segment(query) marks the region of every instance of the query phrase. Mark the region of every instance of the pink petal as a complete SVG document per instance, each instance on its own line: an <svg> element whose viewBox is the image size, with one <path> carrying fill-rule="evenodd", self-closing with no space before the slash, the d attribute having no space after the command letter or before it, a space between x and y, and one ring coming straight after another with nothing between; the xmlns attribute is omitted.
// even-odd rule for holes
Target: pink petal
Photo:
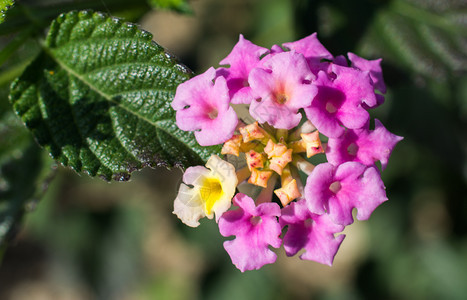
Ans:
<svg viewBox="0 0 467 300"><path fill-rule="evenodd" d="M201 95L205 94L206 90L211 89L213 84L212 81L216 76L216 72L214 68L211 67L206 71L204 73L194 77L182 83L177 87L176 94L171 104L173 108L177 111L183 109L187 106L191 106L195 103L201 101L197 98ZM192 97L195 95L197 97Z"/></svg>
<svg viewBox="0 0 467 300"><path fill-rule="evenodd" d="M337 110L342 106L345 96L341 91L325 85L317 85L317 93L312 102L311 105L304 109L307 117L321 133L329 137L338 137L344 133L345 131L336 115ZM324 72L320 72L317 78L321 78L324 76L328 77ZM333 109L328 109L329 103L332 104Z"/></svg>
<svg viewBox="0 0 467 300"><path fill-rule="evenodd" d="M365 128L354 130L347 130L344 135L338 138L330 138L328 141L328 146L326 152L326 157L330 163L337 165L347 161L356 161L371 167L379 160L382 166L382 170L384 170L387 164L391 153L396 144L404 138L391 134L382 124L379 120L375 120L375 130L370 131L367 127Z"/></svg>
<svg viewBox="0 0 467 300"><path fill-rule="evenodd" d="M342 108L348 111L353 110L363 113L365 109L361 107L363 102L370 107L376 105L376 99L368 72L364 71L359 71L351 68L335 65L331 65L332 72L336 74L337 78L333 81L334 87L342 91L346 96L346 100L343 104ZM342 121L345 126L345 122L343 119ZM349 127L352 128L359 128L357 127Z"/></svg>
<svg viewBox="0 0 467 300"><path fill-rule="evenodd" d="M285 250L288 256L293 256L303 248L307 251L300 256L301 259L311 260L331 266L334 258L345 236L346 235L333 236L337 233L343 230L344 226L333 223L327 214L320 215L311 213L307 207L306 201L304 199L297 202L293 202L283 209L280 219L281 226L289 226L283 240Z"/></svg>
<svg viewBox="0 0 467 300"><path fill-rule="evenodd" d="M384 81L381 67L381 63L382 59L371 60L367 60L349 52L348 54L347 54L351 62L353 67L357 68L363 71L369 71L370 76L372 80L375 89L376 89L383 93L386 93L386 87Z"/></svg>
<svg viewBox="0 0 467 300"><path fill-rule="evenodd" d="M249 104L253 99L248 82L248 76L251 70L258 65L261 56L267 53L267 49L256 45L247 40L240 34L239 40L232 50L230 54L219 63L222 65L229 65L229 67L224 69L229 72L224 73L224 77L226 78L230 97L232 98L231 102L235 104L241 104L239 103Z"/></svg>
<svg viewBox="0 0 467 300"><path fill-rule="evenodd" d="M368 136L368 142L373 142L372 147L374 148L374 152L379 153L378 157L382 165L383 170L387 167L388 160L394 148L397 143L403 140L403 137L395 135L388 131L378 119L375 119L375 128ZM368 146L363 148L370 149ZM367 157L369 156L367 153Z"/></svg>
<svg viewBox="0 0 467 300"><path fill-rule="evenodd" d="M340 66L332 63L330 69L332 77L323 71L319 71L317 80L312 83L318 87L318 91L310 106L305 108L305 112L307 116L317 128L320 132L329 137L337 138L344 133L344 128L340 127L342 125L348 128L354 129L363 127L368 122L369 114L365 107L376 105L376 97L373 90L368 73L351 68ZM335 76L334 80L331 79Z"/></svg>
<svg viewBox="0 0 467 300"><path fill-rule="evenodd" d="M294 51L277 53L266 61L262 68L256 68L251 71L248 79L253 93L259 98L255 101L252 101L250 108L250 115L261 123L267 122L276 128L290 129L298 125L301 119L298 109L309 106L314 96L317 92L317 88L308 83L314 76L309 69L304 57ZM285 99L283 102L278 99Z"/></svg>
<svg viewBox="0 0 467 300"><path fill-rule="evenodd" d="M291 50L295 50L300 53L304 55L308 59L318 60L325 59L332 60L333 58L332 54L320 43L317 37L317 33L314 33L304 38L294 42L285 43L282 45Z"/></svg>
<svg viewBox="0 0 467 300"><path fill-rule="evenodd" d="M178 127L182 130L187 131L193 131L201 129L205 123L211 122L211 120L208 113L206 108L202 106L197 106L193 105L185 109L179 110L176 114L176 123Z"/></svg>
<svg viewBox="0 0 467 300"><path fill-rule="evenodd" d="M305 197L307 201L308 208L313 212L322 212L324 209L329 214L334 223L345 225L349 225L353 222L352 213L352 208L358 208L357 219L362 220L368 219L375 208L387 200L385 188L378 171L373 167L369 167L357 162L347 162L335 167L328 163L321 164L316 167L308 178L305 188Z"/></svg>
<svg viewBox="0 0 467 300"><path fill-rule="evenodd" d="M341 66L348 67L348 63L346 58L344 57L346 56L340 55L336 57L335 57L332 62L334 64Z"/></svg>
<svg viewBox="0 0 467 300"><path fill-rule="evenodd" d="M266 70L262 68L254 68L249 75L249 79L250 85L253 90L258 97L266 97L273 91L274 91L276 86L275 77L271 72Z"/></svg>
<svg viewBox="0 0 467 300"><path fill-rule="evenodd" d="M233 235L237 238L224 242L224 247L229 254L235 266L243 272L247 270L260 269L263 265L275 262L276 258L276 254L268 248L271 246L277 248L281 245L282 241L279 237L281 233L281 228L276 218L280 215L280 207L275 203L263 203L255 206L253 199L243 194L238 193L234 198L233 203L240 208L234 210L225 212L219 220L219 228L221 235L227 237Z"/></svg>
<svg viewBox="0 0 467 300"><path fill-rule="evenodd" d="M216 77L216 70L210 68L206 72L195 77L179 85L176 94L172 103L172 107L176 110L176 123L179 128L186 131L196 131L195 136L199 144L203 146L216 145L224 142L232 136L238 121L234 111L229 105L230 99L225 78L221 77Z"/></svg>
<svg viewBox="0 0 467 300"><path fill-rule="evenodd" d="M311 80L315 78L310 71L306 60L302 54L298 52L294 51L285 52L279 53L273 56L273 58L269 60L262 65L262 68L269 69L273 73L275 78L281 82L285 87L286 90L289 84L291 89L296 85L301 83L305 80Z"/></svg>
<svg viewBox="0 0 467 300"><path fill-rule="evenodd" d="M302 119L301 114L296 111L295 113L286 107L282 105L277 105L273 99L268 98L260 102L258 101L253 101L250 105L249 111L251 116L259 122L264 123L266 122L272 125L276 128L287 129L291 129L299 124L300 120Z"/></svg>
<svg viewBox="0 0 467 300"><path fill-rule="evenodd" d="M278 45L276 44L272 46L270 50L270 54L275 54L284 52L284 50Z"/></svg>
<svg viewBox="0 0 467 300"><path fill-rule="evenodd" d="M217 118L208 121L203 123L200 131L195 131L195 135L196 139L201 146L207 146L220 144L226 141L232 137L234 133L238 120L237 116L233 108L229 107L230 108L226 111L218 114Z"/></svg>
<svg viewBox="0 0 467 300"><path fill-rule="evenodd" d="M327 163L323 163L316 166L310 175L308 176L304 190L304 195L310 212L317 214L324 214L328 208L327 204L329 199L333 195L329 188L333 181L335 171L335 167L331 164Z"/></svg>
<svg viewBox="0 0 467 300"><path fill-rule="evenodd" d="M255 67L261 56L267 53L268 49L258 46L246 39L240 33L239 40L230 53L227 57L220 61L220 65L230 65L229 69L233 75L237 75L248 76L248 71Z"/></svg>

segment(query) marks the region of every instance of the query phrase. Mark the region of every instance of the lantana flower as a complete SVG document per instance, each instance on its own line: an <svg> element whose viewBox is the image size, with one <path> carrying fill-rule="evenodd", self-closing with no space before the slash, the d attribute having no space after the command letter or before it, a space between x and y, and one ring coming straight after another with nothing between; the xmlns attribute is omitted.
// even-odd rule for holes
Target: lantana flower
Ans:
<svg viewBox="0 0 467 300"><path fill-rule="evenodd" d="M335 234L342 231L345 226L333 223L328 214L315 214L309 211L305 198L294 202L282 209L281 215L279 220L282 227L288 226L288 229L283 239L284 246L287 256L292 256L296 254L302 249L307 250L299 257L302 259L311 260L331 266L335 256L345 236L342 234L335 237Z"/></svg>
<svg viewBox="0 0 467 300"><path fill-rule="evenodd" d="M354 129L363 127L369 121L369 114L363 105L364 103L370 107L377 105L376 98L371 80L368 72L363 72L352 68L339 66L334 64L329 68L333 75L332 77L323 71L318 72L318 77L314 84L318 87L318 91L311 104L305 110L307 117L317 128L321 133L329 137L338 137L343 134L345 130L344 126L348 128Z"/></svg>
<svg viewBox="0 0 467 300"><path fill-rule="evenodd" d="M375 209L388 199L381 174L386 167L393 148L402 138L388 131L379 120L374 120L375 128L370 130L371 121L369 110L383 103L386 89L383 79L380 59L367 60L352 53L334 56L320 43L316 33L297 41L273 46L269 50L253 44L241 35L232 52L219 63L223 66L217 69L212 68L179 86L172 105L176 112L177 124L181 130L193 131L200 145L222 144L221 158L213 154L205 166L196 166L186 169L174 207L174 213L187 225L196 227L201 217L216 218L221 236L231 238L223 244L234 265L241 271L253 270L276 261L276 249L283 245L287 256L292 256L304 249L299 258L314 261L331 266L344 238L342 231L353 222L352 209L357 208L356 220L367 220ZM248 113L239 122L231 104L237 104ZM244 191L243 184L256 187L251 194L236 193L237 189ZM237 168L229 163L234 157Z"/></svg>
<svg viewBox="0 0 467 300"><path fill-rule="evenodd" d="M230 105L230 98L225 78L221 77L216 77L216 69L210 68L204 73L194 78L179 85L177 89L175 97L172 103L172 107L176 110L176 123L179 128L186 131L193 131L197 140L200 145L205 146L220 144L229 139L233 134L238 121L235 111Z"/></svg>
<svg viewBox="0 0 467 300"><path fill-rule="evenodd" d="M371 60L367 60L358 56L358 55L349 52L348 55L349 59L351 62L351 66L360 70L364 71L368 71L373 84L374 88L384 94L386 93L386 86L384 82L382 71L381 64L382 59ZM380 94L376 93L375 95L377 100L376 107L384 103L384 96Z"/></svg>
<svg viewBox="0 0 467 300"><path fill-rule="evenodd" d="M387 200L385 189L378 170L373 167L369 167L357 162L346 162L336 167L329 163L325 163L319 164L308 178L305 190L305 196L310 212L318 214L328 213L335 224L350 225L353 221L352 212L353 208L357 208L357 220L367 220L375 208Z"/></svg>
<svg viewBox="0 0 467 300"><path fill-rule="evenodd" d="M174 202L174 212L187 226L196 227L200 224L199 219L203 217L213 218L215 212L217 221L222 214L230 208L232 199L237 185L237 179L235 171L235 167L231 164L221 159L213 154L206 164L206 168L202 166L196 166L188 168L183 175L183 180L184 184L181 184L179 192Z"/></svg>
<svg viewBox="0 0 467 300"><path fill-rule="evenodd" d="M283 45L286 49L293 50L297 52L302 54L306 59L311 71L316 75L320 70L324 70L328 68L329 63L325 61L332 61L334 58L332 54L324 47L318 39L316 32L304 38L294 42L284 43Z"/></svg>
<svg viewBox="0 0 467 300"><path fill-rule="evenodd" d="M291 51L277 54L269 60L261 67L256 68L251 71L248 80L252 90L258 98L250 103L250 115L261 123L266 122L276 128L283 129L291 129L299 124L302 115L297 111L310 105L313 98L317 92L317 87L308 83L314 76L309 69L306 61L302 54Z"/></svg>
<svg viewBox="0 0 467 300"><path fill-rule="evenodd" d="M217 70L218 74L222 74L226 79L227 84L232 104L249 104L255 97L248 82L249 72L259 64L261 56L267 53L268 49L255 45L240 35L238 43L234 47L231 53L227 57L220 61L220 65L228 65L228 68L220 68Z"/></svg>
<svg viewBox="0 0 467 300"><path fill-rule="evenodd" d="M337 138L331 138L328 140L326 154L327 160L334 165L338 165L347 161L355 161L360 162L368 166L374 165L376 161L381 161L382 171L386 168L390 154L397 143L403 139L403 138L393 134L386 129L379 120L375 119L375 130L370 130L366 127L353 130L348 128L343 135Z"/></svg>
<svg viewBox="0 0 467 300"><path fill-rule="evenodd" d="M258 269L264 265L275 262L277 256L269 247L279 248L282 242L279 236L281 233L281 227L277 219L280 215L280 208L278 204L274 203L263 203L256 206L253 199L246 195L238 193L233 199L233 203L239 209L229 211L223 214L219 221L219 229L221 234L226 237L234 235L234 240L224 242L224 247L232 259L232 261L241 271Z"/></svg>
<svg viewBox="0 0 467 300"><path fill-rule="evenodd" d="M349 59L351 62L351 66L360 70L364 71L368 71L373 83L375 89L379 91L384 94L386 93L386 86L384 82L381 65L382 59L370 60L364 59L353 53L349 52L348 55Z"/></svg>

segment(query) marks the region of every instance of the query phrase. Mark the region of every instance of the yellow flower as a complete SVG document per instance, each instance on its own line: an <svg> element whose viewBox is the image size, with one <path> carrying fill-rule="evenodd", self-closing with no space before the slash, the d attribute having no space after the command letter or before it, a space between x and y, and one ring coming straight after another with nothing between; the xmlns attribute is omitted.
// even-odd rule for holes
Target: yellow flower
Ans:
<svg viewBox="0 0 467 300"><path fill-rule="evenodd" d="M200 166L191 167L186 170L183 177L183 183L180 185L179 192L174 202L174 209L173 213L179 217L182 222L191 227L196 227L200 224L199 219L205 217L212 219L215 213L217 221L223 213L229 209L231 205L231 200L234 196L236 187L238 182L234 166L213 154L206 163L206 167Z"/></svg>

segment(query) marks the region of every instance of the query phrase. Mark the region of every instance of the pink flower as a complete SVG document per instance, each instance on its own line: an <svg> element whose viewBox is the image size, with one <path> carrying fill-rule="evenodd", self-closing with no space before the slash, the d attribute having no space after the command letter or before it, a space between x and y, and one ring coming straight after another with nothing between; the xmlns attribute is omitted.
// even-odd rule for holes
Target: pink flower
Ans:
<svg viewBox="0 0 467 300"><path fill-rule="evenodd" d="M216 72L214 68L210 68L206 72L191 79L179 85L177 89L175 97L172 103L172 107L176 110L176 124L181 130L190 131L195 131L195 135L196 139L201 146L206 146L219 144L224 142L232 137L238 121L235 111L230 106L230 100L226 82L224 77L216 77Z"/></svg>
<svg viewBox="0 0 467 300"><path fill-rule="evenodd" d="M319 71L317 80L312 83L318 87L318 93L314 98L310 106L306 107L305 111L308 118L316 127L321 133L329 137L338 137L344 133L345 129L341 125L353 129L360 128L364 126L369 119L369 114L363 105L371 107L376 105L376 99L371 81L368 73L355 69L332 64L330 68L331 75L336 78L332 80L325 72Z"/></svg>
<svg viewBox="0 0 467 300"><path fill-rule="evenodd" d="M281 233L281 227L278 222L277 218L280 214L280 208L278 204L274 203L263 203L256 206L252 198L240 193L234 197L233 202L239 209L228 211L222 215L219 221L219 229L221 234L226 237L233 235L237 237L233 240L224 242L224 247L230 256L235 266L243 272L247 270L260 269L263 265L275 262L277 255L269 249L269 245L275 248L279 248L282 240L278 237Z"/></svg>
<svg viewBox="0 0 467 300"><path fill-rule="evenodd" d="M348 55L349 59L351 62L351 66L360 70L369 72L374 88L384 94L386 93L386 86L384 82L382 71L381 64L382 59L371 60L367 60L349 52ZM376 105L371 107L372 108L376 107L384 103L384 96L380 94L376 94L377 101Z"/></svg>
<svg viewBox="0 0 467 300"><path fill-rule="evenodd" d="M334 64L341 66L348 67L348 62L344 55L340 55L336 57L335 57L332 62Z"/></svg>
<svg viewBox="0 0 467 300"><path fill-rule="evenodd" d="M384 184L377 169L373 167L369 167L357 162L346 162L336 167L329 163L324 163L317 165L307 180L305 188L305 198L311 212L319 214L325 213L329 214L334 223L345 225L353 224L352 211L353 208L357 208L357 220L367 220L376 207L387 200Z"/></svg>
<svg viewBox="0 0 467 300"><path fill-rule="evenodd" d="M348 129L343 135L338 138L329 138L326 151L326 155L328 162L333 164L338 165L347 161L356 161L369 166L373 166L375 162L379 160L381 162L382 170L386 168L391 152L397 143L404 138L393 134L386 129L379 120L375 119L375 130L370 130L366 127L360 129L352 130Z"/></svg>
<svg viewBox="0 0 467 300"><path fill-rule="evenodd" d="M290 51L276 54L269 59L264 64L264 68L255 68L250 72L249 81L253 92L260 98L252 102L249 109L251 116L261 123L267 122L276 128L286 129L290 129L298 125L301 119L301 114L297 112L301 108L309 106L314 96L317 92L317 88L308 82L315 77L310 71L304 56L294 51Z"/></svg>
<svg viewBox="0 0 467 300"><path fill-rule="evenodd" d="M375 89L380 91L382 94L386 93L386 87L384 81L381 67L381 63L382 59L371 60L367 60L349 52L348 57L351 62L351 66L360 70L365 71L369 71L370 77L373 83Z"/></svg>
<svg viewBox="0 0 467 300"><path fill-rule="evenodd" d="M313 60L317 62L321 61L323 59L332 60L333 56L319 41L317 37L317 33L314 33L304 38L294 42L285 43L282 45L291 50L294 50L304 55L307 60Z"/></svg>
<svg viewBox="0 0 467 300"><path fill-rule="evenodd" d="M221 65L229 65L229 68L221 68L218 70L218 74L222 74L226 79L232 103L237 104L243 103L244 104L248 104L255 98L251 91L248 81L248 76L251 70L258 65L261 56L267 53L267 49L256 45L247 40L241 34L238 42L234 47L229 55L220 62Z"/></svg>
<svg viewBox="0 0 467 300"><path fill-rule="evenodd" d="M273 55L275 54L284 52L283 48L280 46L276 44L271 47L270 52L268 56L272 54Z"/></svg>
<svg viewBox="0 0 467 300"><path fill-rule="evenodd" d="M187 168L174 203L174 212L181 221L189 226L196 227L202 217L215 218L222 236L231 238L224 242L224 247L236 267L241 271L258 269L277 260L274 248L279 248L283 242L287 257L301 252L300 259L311 260L331 266L345 236L342 232L346 226L353 223L353 209L357 209L356 220L366 220L380 204L387 200L385 189L376 161L380 161L382 170L386 167L393 148L402 138L391 133L376 119L374 130L370 130L370 116L368 110L382 103L386 89L381 70L381 60L366 60L352 53L345 56L333 56L319 41L316 32L298 41L273 46L268 49L253 44L241 35L230 54L220 62L221 68L211 69L178 86L172 106L176 111L177 126L182 130L193 131L199 145L206 146L224 143L221 153L232 155L223 159L213 154L204 167L198 166ZM256 199L241 193L234 195L247 181L263 189L251 192ZM324 152L328 162L322 163L313 159L313 165L307 158ZM243 116L240 122L232 106ZM280 203L271 201L274 194L279 197ZM304 187L304 175L308 176ZM242 161L246 157L246 166Z"/></svg>
<svg viewBox="0 0 467 300"><path fill-rule="evenodd" d="M279 220L282 227L288 225L287 231L283 239L284 246L287 256L292 256L299 252L303 247L306 251L299 257L302 259L311 260L331 266L335 256L345 236L346 235L339 235L335 238L334 234L342 231L345 226L333 223L327 214L320 215L309 212L305 199L291 203L283 209Z"/></svg>
<svg viewBox="0 0 467 300"><path fill-rule="evenodd" d="M329 67L330 63L321 60L333 60L333 56L320 42L317 37L317 33L314 33L304 38L294 42L284 43L283 46L288 49L293 50L297 52L302 54L306 59L310 69L313 74L317 75L320 70L325 70Z"/></svg>

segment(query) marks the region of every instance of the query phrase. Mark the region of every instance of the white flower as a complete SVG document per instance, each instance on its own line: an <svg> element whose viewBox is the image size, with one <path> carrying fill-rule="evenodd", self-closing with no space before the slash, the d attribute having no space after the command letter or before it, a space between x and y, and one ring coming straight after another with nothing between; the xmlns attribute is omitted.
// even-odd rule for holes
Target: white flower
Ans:
<svg viewBox="0 0 467 300"><path fill-rule="evenodd" d="M174 202L174 209L173 213L185 224L192 227L196 227L200 224L199 219L205 217L212 219L215 212L216 215L216 221L220 218L222 214L230 208L232 199L238 182L234 166L215 155L212 155L206 164L206 168L202 166L189 167L185 172L183 176L183 183L180 185L179 192Z"/></svg>

